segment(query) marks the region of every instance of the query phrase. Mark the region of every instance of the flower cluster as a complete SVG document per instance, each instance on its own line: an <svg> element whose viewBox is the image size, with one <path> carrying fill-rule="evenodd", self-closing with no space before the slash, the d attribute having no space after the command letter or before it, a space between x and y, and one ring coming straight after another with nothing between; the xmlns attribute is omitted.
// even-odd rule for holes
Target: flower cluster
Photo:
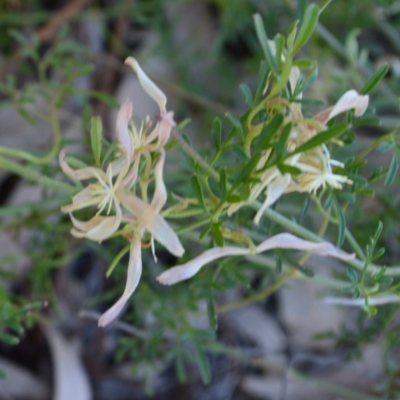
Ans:
<svg viewBox="0 0 400 400"><path fill-rule="evenodd" d="M329 186L335 189L342 189L345 183L352 183L346 176L334 173L333 168L345 166L340 162L331 158L330 153L325 143L311 149L300 152L295 152L298 148L320 133L327 129L326 123L340 114L352 109L355 111L355 116L361 116L367 108L369 100L368 95L360 95L354 90L350 90L343 94L334 106L327 109L308 119L304 119L301 110L301 103L302 93L297 94L296 101L292 102L280 97L266 99L265 106L271 118L278 113L284 114L284 122L283 126L291 124L291 130L286 143L286 151L293 154L285 160L286 166L297 168L298 174L284 173L276 166L266 167L274 154L273 146L264 151L251 178L256 182L251 187L249 196L246 200L231 204L228 209L228 215L232 214L244 205L251 204L264 192L265 196L262 207L257 212L254 221L259 223L264 210L276 202L284 193L295 192L302 192L315 193L319 188ZM288 81L289 90L292 94L296 93L298 83L301 75L298 67L292 67ZM259 135L265 123L252 124L250 114L249 123L249 136L252 140ZM269 44L272 53L275 54L275 43L271 40ZM265 91L269 88L267 83ZM282 56L282 62L286 58Z"/></svg>
<svg viewBox="0 0 400 400"><path fill-rule="evenodd" d="M116 127L120 154L107 166L106 171L93 167L88 167L75 170L68 165L65 159L66 151L62 150L59 158L62 171L70 177L81 181L86 180L92 181L87 186L73 197L72 204L63 207L62 211L70 214L73 225L71 232L73 236L100 242L112 236L120 229L124 237L130 240L130 253L126 287L122 297L99 318L99 326L105 326L116 318L138 285L142 270L141 251L143 235L146 231L173 254L179 257L183 254L184 250L176 234L159 213L166 203L167 193L163 178L165 155L164 146L168 140L171 130L175 125L173 113L166 110L166 96L145 74L135 59L130 57L126 61L135 71L142 86L152 99L156 101L160 110L157 124L154 128L149 118L142 122L138 129L132 121L133 105L129 100L124 101L118 113ZM96 207L98 212L88 221L78 220L72 213L87 207ZM151 202L147 202L147 192L151 172L154 183L154 191ZM134 192L139 181L141 197ZM140 171L145 171L149 176L140 177Z"/></svg>

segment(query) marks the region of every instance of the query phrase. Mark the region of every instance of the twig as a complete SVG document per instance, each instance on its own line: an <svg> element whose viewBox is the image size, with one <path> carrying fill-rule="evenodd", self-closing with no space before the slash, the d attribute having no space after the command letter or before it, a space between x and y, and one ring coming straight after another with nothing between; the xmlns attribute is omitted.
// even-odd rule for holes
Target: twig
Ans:
<svg viewBox="0 0 400 400"><path fill-rule="evenodd" d="M137 328L133 326L123 322L118 321L113 323L113 326L124 332L142 339L147 339L151 336L148 333L143 330ZM79 312L78 316L81 318L91 320L96 320L96 321L100 318L101 314L93 311L85 310L83 310Z"/></svg>

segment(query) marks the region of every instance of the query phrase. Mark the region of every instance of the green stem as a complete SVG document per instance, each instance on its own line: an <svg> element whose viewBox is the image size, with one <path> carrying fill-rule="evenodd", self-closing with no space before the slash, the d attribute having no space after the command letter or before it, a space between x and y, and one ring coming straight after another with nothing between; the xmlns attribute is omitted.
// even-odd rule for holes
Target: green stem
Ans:
<svg viewBox="0 0 400 400"><path fill-rule="evenodd" d="M380 398L363 393L341 386L330 383L315 377L311 377L297 371L291 368L288 373L288 378L306 383L316 387L326 392L343 397L349 400L380 400Z"/></svg>
<svg viewBox="0 0 400 400"><path fill-rule="evenodd" d="M262 291L246 298L236 301L225 304L216 308L216 312L219 314L227 312L231 310L239 308L265 299L275 292L290 278L294 276L297 272L297 270L291 270L278 279L275 283L270 286Z"/></svg>
<svg viewBox="0 0 400 400"><path fill-rule="evenodd" d="M395 135L399 129L400 128L396 128L396 129L382 136L375 140L370 144L361 152L357 155L355 156L356 160L364 160L367 155L372 151L378 147L382 142L389 140L393 140Z"/></svg>
<svg viewBox="0 0 400 400"><path fill-rule="evenodd" d="M68 194L72 194L75 190L74 187L54 179L48 177L43 175L39 172L33 169L10 160L0 157L0 168L5 170L16 174L28 180L39 184L45 186L62 191Z"/></svg>
<svg viewBox="0 0 400 400"><path fill-rule="evenodd" d="M194 150L182 137L180 133L175 131L173 129L171 133L174 138L179 144L184 152L190 156L196 162L206 171L213 177L218 181L219 181L219 175L217 171L213 168Z"/></svg>

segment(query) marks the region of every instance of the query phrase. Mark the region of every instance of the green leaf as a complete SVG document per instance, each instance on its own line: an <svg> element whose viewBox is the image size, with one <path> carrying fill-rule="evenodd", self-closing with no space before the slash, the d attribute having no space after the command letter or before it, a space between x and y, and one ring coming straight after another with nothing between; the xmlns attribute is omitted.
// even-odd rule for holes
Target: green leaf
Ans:
<svg viewBox="0 0 400 400"><path fill-rule="evenodd" d="M393 148L393 142L388 140L387 140L380 143L377 148L378 151L383 153L388 151Z"/></svg>
<svg viewBox="0 0 400 400"><path fill-rule="evenodd" d="M373 75L365 84L359 93L364 95L370 93L379 83L385 76L387 73L389 69L389 65L387 64L383 64Z"/></svg>
<svg viewBox="0 0 400 400"><path fill-rule="evenodd" d="M296 66L301 69L308 69L314 67L316 61L305 58L301 58L303 59L298 59L294 61L293 62L293 66Z"/></svg>
<svg viewBox="0 0 400 400"><path fill-rule="evenodd" d="M318 21L319 15L319 7L314 4L310 4L307 8L302 19L299 31L296 37L293 49L292 55L295 55L306 43L308 41L314 30Z"/></svg>
<svg viewBox="0 0 400 400"><path fill-rule="evenodd" d="M297 20L290 25L286 38L286 45L289 52L290 53L292 52L296 35L297 33L297 28L299 21Z"/></svg>
<svg viewBox="0 0 400 400"><path fill-rule="evenodd" d="M275 258L276 258L275 271L277 274L281 273L282 269L282 259L280 254L277 254Z"/></svg>
<svg viewBox="0 0 400 400"><path fill-rule="evenodd" d="M355 269L350 267L346 267L345 271L346 275L351 283L354 285L358 283L358 275Z"/></svg>
<svg viewBox="0 0 400 400"><path fill-rule="evenodd" d="M265 124L261 131L259 137L258 135L257 141L254 148L262 150L269 148L269 144L273 137L278 131L282 124L284 119L282 115L278 114L274 116L274 118L267 124Z"/></svg>
<svg viewBox="0 0 400 400"><path fill-rule="evenodd" d="M239 173L236 179L235 180L235 185L239 183L244 181L247 176L251 174L256 167L259 160L261 156L261 152L257 152L254 156L249 159L249 160L244 166Z"/></svg>
<svg viewBox="0 0 400 400"><path fill-rule="evenodd" d="M7 344L8 345L17 345L20 341L18 337L12 335L1 333L0 334L0 342L3 342Z"/></svg>
<svg viewBox="0 0 400 400"><path fill-rule="evenodd" d="M184 365L183 358L181 353L178 353L175 359L175 371L177 378L180 383L185 383L187 378L186 369Z"/></svg>
<svg viewBox="0 0 400 400"><path fill-rule="evenodd" d="M385 179L385 185L389 185L392 184L397 174L398 167L398 163L396 154L394 152L393 155L388 171L388 172Z"/></svg>
<svg viewBox="0 0 400 400"><path fill-rule="evenodd" d="M289 124L285 125L281 133L280 134L278 142L275 144L275 148L276 152L278 158L281 158L285 153L288 139L292 129L292 123L287 123Z"/></svg>
<svg viewBox="0 0 400 400"><path fill-rule="evenodd" d="M200 205L203 209L207 209L206 208L204 200L202 188L198 179L197 176L193 176L191 179L192 186L196 197Z"/></svg>
<svg viewBox="0 0 400 400"><path fill-rule="evenodd" d="M283 35L278 33L274 38L274 40L276 48L276 54L275 58L278 64L279 68L281 68L283 51L284 49L285 39Z"/></svg>
<svg viewBox="0 0 400 400"><path fill-rule="evenodd" d="M220 175L219 184L221 192L223 198L226 197L227 193L227 182L226 169L224 168L223 167L220 171Z"/></svg>
<svg viewBox="0 0 400 400"><path fill-rule="evenodd" d="M214 119L212 125L212 139L217 151L219 150L221 146L222 128L221 120L217 117L215 118Z"/></svg>
<svg viewBox="0 0 400 400"><path fill-rule="evenodd" d="M201 378L204 384L208 384L211 380L211 374L209 361L205 353L201 347L197 342L194 342L195 352L195 359L200 372Z"/></svg>
<svg viewBox="0 0 400 400"><path fill-rule="evenodd" d="M253 16L255 24L256 32L259 41L264 53L267 62L270 68L276 76L277 70L277 65L275 56L273 55L269 44L268 39L263 22L261 17L258 13Z"/></svg>
<svg viewBox="0 0 400 400"><path fill-rule="evenodd" d="M208 226L200 233L199 238L200 242L211 230L211 226Z"/></svg>
<svg viewBox="0 0 400 400"><path fill-rule="evenodd" d="M211 226L212 231L215 242L218 247L223 247L224 245L224 239L222 233L220 229L221 223L213 223Z"/></svg>
<svg viewBox="0 0 400 400"><path fill-rule="evenodd" d="M352 121L352 127L358 127L367 125L368 126L377 126L381 125L381 120L377 117L366 115L359 117Z"/></svg>
<svg viewBox="0 0 400 400"><path fill-rule="evenodd" d="M254 105L258 102L261 95L265 87L266 81L269 71L268 63L267 62L263 60L260 64L260 68L258 78L257 88L256 93L254 99Z"/></svg>
<svg viewBox="0 0 400 400"><path fill-rule="evenodd" d="M88 95L101 101L107 105L113 108L119 108L120 106L119 102L112 96L109 95L103 92L91 90L87 91Z"/></svg>
<svg viewBox="0 0 400 400"><path fill-rule="evenodd" d="M371 261L373 261L381 257L385 252L385 248L380 248L376 253L375 252L371 258Z"/></svg>
<svg viewBox="0 0 400 400"><path fill-rule="evenodd" d="M339 204L336 200L334 203L336 214L338 218L338 234L337 247L339 247L340 248L343 244L345 238L346 226L346 220L344 214L341 209Z"/></svg>
<svg viewBox="0 0 400 400"><path fill-rule="evenodd" d="M344 123L340 123L318 134L311 139L300 146L292 153L290 155L301 153L307 151L327 142L336 137L341 135L348 129L348 125Z"/></svg>
<svg viewBox="0 0 400 400"><path fill-rule="evenodd" d="M272 86L272 90L271 91L268 95L268 97L272 97L278 93L284 88L285 88L288 82L292 66L292 62L291 57L287 56L281 73L276 83Z"/></svg>
<svg viewBox="0 0 400 400"><path fill-rule="evenodd" d="M342 199L347 202L351 203L355 203L356 199L356 196L354 194L346 192L340 191L337 192L337 197Z"/></svg>
<svg viewBox="0 0 400 400"><path fill-rule="evenodd" d="M80 77L92 74L95 70L95 66L91 64L87 64L82 66L73 74L78 78L79 77Z"/></svg>
<svg viewBox="0 0 400 400"><path fill-rule="evenodd" d="M1 370L0 371L0 380L3 380L7 378L7 373L5 371Z"/></svg>
<svg viewBox="0 0 400 400"><path fill-rule="evenodd" d="M91 120L91 144L93 155L94 155L95 161L96 166L100 168L101 164L102 138L103 140L102 133L102 121L100 117L92 117Z"/></svg>
<svg viewBox="0 0 400 400"><path fill-rule="evenodd" d="M241 83L240 88L245 98L245 101L248 106L251 107L253 106L253 99L251 91L247 84L242 84Z"/></svg>
<svg viewBox="0 0 400 400"><path fill-rule="evenodd" d="M299 175L301 172L302 171L298 168L294 166L287 165L283 163L278 163L277 166L282 175L284 174Z"/></svg>
<svg viewBox="0 0 400 400"><path fill-rule="evenodd" d="M244 133L242 125L239 119L236 118L228 112L225 115L240 134L243 140L244 140Z"/></svg>
<svg viewBox="0 0 400 400"><path fill-rule="evenodd" d="M311 200L310 197L307 197L304 202L303 206L299 220L300 225L301 224L303 223L308 212L309 208L311 204Z"/></svg>
<svg viewBox="0 0 400 400"><path fill-rule="evenodd" d="M375 245L378 241L378 240L381 235L383 228L383 224L381 220L380 222L379 220L378 225L373 238L373 244Z"/></svg>
<svg viewBox="0 0 400 400"><path fill-rule="evenodd" d="M210 327L213 332L217 332L216 331L218 327L218 321L216 312L215 307L215 305L213 293L213 289L211 287L208 292L207 303L207 310Z"/></svg>
<svg viewBox="0 0 400 400"><path fill-rule="evenodd" d="M248 155L245 152L242 146L240 146L237 144L233 144L231 148L233 151L238 157L240 161L247 161L250 159Z"/></svg>

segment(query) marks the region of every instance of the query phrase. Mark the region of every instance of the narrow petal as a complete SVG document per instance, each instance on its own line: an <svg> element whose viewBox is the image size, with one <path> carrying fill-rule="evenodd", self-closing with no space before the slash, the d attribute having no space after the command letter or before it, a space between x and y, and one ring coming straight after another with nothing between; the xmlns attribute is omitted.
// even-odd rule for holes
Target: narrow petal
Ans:
<svg viewBox="0 0 400 400"><path fill-rule="evenodd" d="M250 254L250 249L235 247L225 246L227 247L219 247L210 249L203 252L202 254L186 263L169 269L156 278L161 283L167 285L171 285L184 280L191 278L205 265L220 258L229 256L246 255Z"/></svg>
<svg viewBox="0 0 400 400"><path fill-rule="evenodd" d="M174 114L172 111L169 112L161 114L161 120L157 125L156 129L158 129L158 146L162 147L168 142L171 132L172 128L176 126L176 124L173 118Z"/></svg>
<svg viewBox="0 0 400 400"><path fill-rule="evenodd" d="M69 205L63 206L61 207L61 211L65 213L70 213L90 206L94 206L97 205L103 200L104 196L95 196L97 197L92 197L85 200L79 201L73 201L73 203Z"/></svg>
<svg viewBox="0 0 400 400"><path fill-rule="evenodd" d="M120 190L117 195L123 206L135 216L140 226L149 231L159 243L166 247L169 252L179 257L183 255L184 250L176 234L163 218L149 205L144 202L131 193Z"/></svg>
<svg viewBox="0 0 400 400"><path fill-rule="evenodd" d="M127 301L131 296L135 290L139 282L141 276L142 270L141 247L141 238L134 238L131 244L127 278L126 286L124 291L120 299L109 309L99 318L98 324L100 327L104 327L113 321L120 313L125 305Z"/></svg>
<svg viewBox="0 0 400 400"><path fill-rule="evenodd" d="M276 179L268 185L266 193L266 198L263 204L257 213L254 219L254 223L258 224L266 208L267 208L276 202L282 195L289 186L291 181L291 177L288 173Z"/></svg>
<svg viewBox="0 0 400 400"><path fill-rule="evenodd" d="M151 205L157 213L162 209L166 202L167 198L167 192L163 178L163 171L165 159L165 153L164 149L160 149L160 157L156 164L154 169L155 183L155 189L153 198L151 204Z"/></svg>
<svg viewBox="0 0 400 400"><path fill-rule="evenodd" d="M133 112L133 107L132 102L127 98L120 108L117 117L116 126L116 130L117 138L128 158L130 163L133 154L134 148L131 136L129 130L129 125Z"/></svg>
<svg viewBox="0 0 400 400"><path fill-rule="evenodd" d="M271 249L295 249L309 252L323 256L327 256L345 260L353 259L356 255L342 252L330 243L324 242L317 243L301 239L289 233L283 233L271 237L257 246L256 251L258 253L264 252Z"/></svg>
<svg viewBox="0 0 400 400"><path fill-rule="evenodd" d="M82 238L85 237L91 240L100 242L112 235L118 228L121 222L122 215L120 207L117 207L115 216L96 216L88 221L81 221L77 219L71 214L70 215L72 221L75 228L70 231L73 236Z"/></svg>
<svg viewBox="0 0 400 400"><path fill-rule="evenodd" d="M324 124L331 119L340 114L349 110L354 109L356 116L360 116L364 114L368 106L369 100L369 95L359 95L357 91L353 90L349 90L343 94L337 102L336 105L325 110L315 116L314 119Z"/></svg>
<svg viewBox="0 0 400 400"><path fill-rule="evenodd" d="M140 66L136 59L132 57L128 57L125 61L125 65L126 64L133 68L137 75L140 83L143 88L146 92L158 105L161 113L166 113L166 102L167 100L165 95L143 71Z"/></svg>
<svg viewBox="0 0 400 400"><path fill-rule="evenodd" d="M106 179L106 174L101 170L97 168L92 167L88 167L82 168L75 170L70 167L65 160L66 153L66 149L61 149L59 156L59 162L62 170L66 175L79 180L83 180L87 179L96 178L99 176L103 179Z"/></svg>

